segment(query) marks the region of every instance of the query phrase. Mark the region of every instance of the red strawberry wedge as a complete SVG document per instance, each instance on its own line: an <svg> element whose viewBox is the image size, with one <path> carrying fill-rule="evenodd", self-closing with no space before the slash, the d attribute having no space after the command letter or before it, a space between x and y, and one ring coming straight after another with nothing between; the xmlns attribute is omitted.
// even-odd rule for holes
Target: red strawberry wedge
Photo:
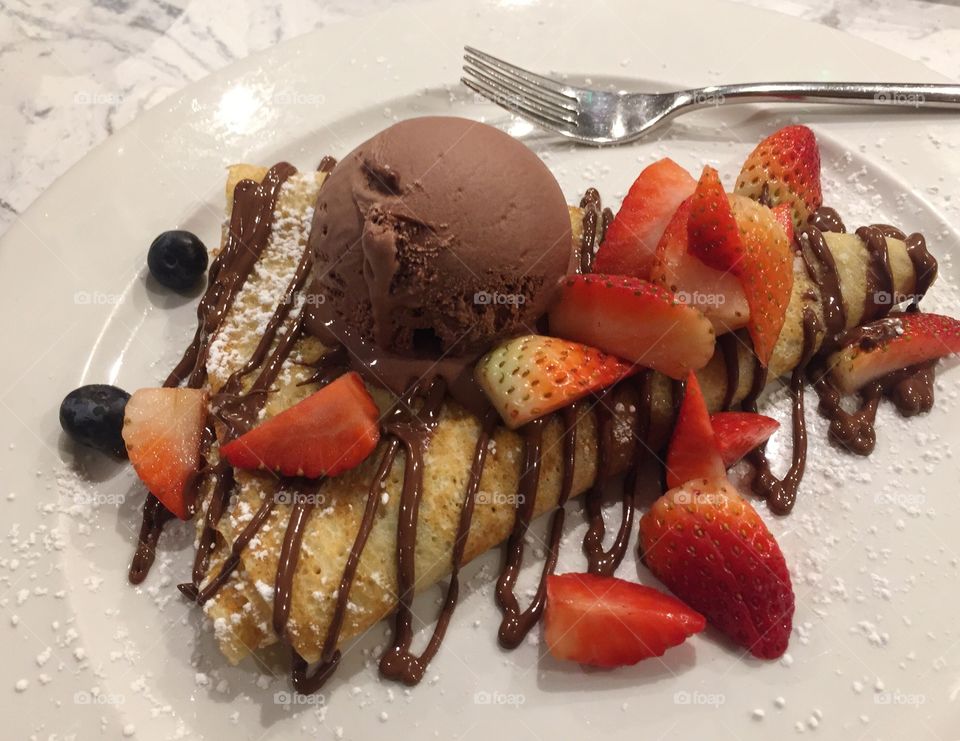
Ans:
<svg viewBox="0 0 960 741"><path fill-rule="evenodd" d="M608 668L634 664L646 658L662 656L667 649L682 643L691 635L703 630L706 623L704 617L675 598L653 588L615 578L576 573L548 576L544 636L549 652L556 658L594 666Z"/></svg>
<svg viewBox="0 0 960 741"><path fill-rule="evenodd" d="M201 457L200 446L207 415L206 393L200 390L185 388L147 388L136 391L127 402L124 412L122 435L129 458L138 476L152 493L168 510L181 519L189 519L192 502L188 501L187 490L197 474Z"/></svg>
<svg viewBox="0 0 960 741"><path fill-rule="evenodd" d="M692 200L691 212L688 222L688 234L691 252L713 268L732 272L739 280L750 308L748 327L757 357L764 366L768 362L784 322L793 284L793 254L784 232L769 209L742 196L726 196L715 169L706 166Z"/></svg>
<svg viewBox="0 0 960 741"><path fill-rule="evenodd" d="M379 439L379 411L358 373L350 372L221 448L221 455L231 464L242 469L265 469L286 475L313 478L336 475L361 464L374 449Z"/></svg>
<svg viewBox="0 0 960 741"><path fill-rule="evenodd" d="M552 334L596 347L644 367L651 368L674 378L683 378L689 370L702 368L714 353L715 331L702 312L677 300L674 294L653 283L631 277L590 274L568 277L563 283L557 299L549 314L549 326Z"/></svg>
<svg viewBox="0 0 960 741"><path fill-rule="evenodd" d="M661 237L651 271L650 280L663 286L672 292L682 301L702 311L714 326L718 335L746 326L749 318L749 307L738 279L731 273L709 267L688 251L688 221L691 208L691 199L687 199L678 208Z"/></svg>
<svg viewBox="0 0 960 741"><path fill-rule="evenodd" d="M590 393L603 389L628 375L633 369L629 364L596 348L562 339L537 335L525 335L503 343L482 357L475 368L475 378L507 426L513 429L562 407Z"/></svg>
<svg viewBox="0 0 960 741"><path fill-rule="evenodd" d="M686 381L683 399L667 452L666 465L667 487L672 488L694 479L722 479L727 475L710 418L696 375L690 371Z"/></svg>
<svg viewBox="0 0 960 741"><path fill-rule="evenodd" d="M792 243L794 235L794 229L792 209L788 203L782 203L771 208L772 213L777 222L783 229L787 238L788 243Z"/></svg>
<svg viewBox="0 0 960 741"><path fill-rule="evenodd" d="M885 318L851 331L847 336L848 344L832 356L829 362L832 382L842 393L853 393L864 386L893 372L960 352L960 321L946 316L926 313L903 313Z"/></svg>
<svg viewBox="0 0 960 741"><path fill-rule="evenodd" d="M695 179L671 159L665 158L653 163L643 170L631 187L616 216L609 226L595 258L595 272L647 278L659 240L670 219L680 203L692 194L696 186Z"/></svg>
<svg viewBox="0 0 960 741"><path fill-rule="evenodd" d="M820 161L819 148L814 133L807 126L795 125L780 129L759 143L744 163L736 184L735 193L760 201L765 192L767 205L788 204L791 210L793 225L798 228L805 224L810 216L822 203Z"/></svg>
<svg viewBox="0 0 960 741"><path fill-rule="evenodd" d="M767 416L748 412L719 412L711 415L710 420L724 465L728 468L734 465L747 454L768 440L779 427L779 422Z"/></svg>
<svg viewBox="0 0 960 741"><path fill-rule="evenodd" d="M726 480L695 480L671 490L657 500L640 521L640 551L645 564L673 593L691 607L705 615L709 622L758 658L775 659L785 652L791 634L794 598L790 577L780 548L757 513Z"/></svg>

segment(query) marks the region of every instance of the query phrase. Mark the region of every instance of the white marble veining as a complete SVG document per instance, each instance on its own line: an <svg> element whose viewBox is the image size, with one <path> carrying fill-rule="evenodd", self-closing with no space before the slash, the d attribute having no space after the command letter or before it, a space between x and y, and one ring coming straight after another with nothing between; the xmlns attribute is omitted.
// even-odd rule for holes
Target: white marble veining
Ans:
<svg viewBox="0 0 960 741"><path fill-rule="evenodd" d="M391 0L335 0L319 3L309 0L236 0L228 5L215 0L0 0L0 141L0 235L46 187L97 144L140 113L186 85L249 54L311 30L379 11ZM879 44L954 78L960 78L960 6L925 0L739 0L750 4L826 24Z"/></svg>

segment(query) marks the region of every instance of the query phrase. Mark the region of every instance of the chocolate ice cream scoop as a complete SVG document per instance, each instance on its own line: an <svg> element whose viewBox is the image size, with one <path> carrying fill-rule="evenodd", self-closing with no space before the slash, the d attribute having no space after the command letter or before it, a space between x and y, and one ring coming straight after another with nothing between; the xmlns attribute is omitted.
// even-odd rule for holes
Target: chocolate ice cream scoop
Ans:
<svg viewBox="0 0 960 741"><path fill-rule="evenodd" d="M565 199L553 175L533 152L503 132L479 122L451 117L424 117L397 123L357 147L338 164L319 193L309 242L316 258L312 282L313 330L327 341L337 340L368 363L390 355L405 359L404 367L413 373L419 360L475 357L501 338L533 330L536 320L545 312L559 282L571 266L572 248L570 223Z"/></svg>

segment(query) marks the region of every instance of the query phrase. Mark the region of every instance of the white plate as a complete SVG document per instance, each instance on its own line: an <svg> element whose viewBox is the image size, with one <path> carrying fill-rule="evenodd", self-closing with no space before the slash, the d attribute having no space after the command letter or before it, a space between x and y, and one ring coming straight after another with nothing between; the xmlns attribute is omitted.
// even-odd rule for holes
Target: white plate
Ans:
<svg viewBox="0 0 960 741"><path fill-rule="evenodd" d="M4 651L0 703L7 737L135 734L140 737L281 738L302 733L366 738L382 735L560 738L580 736L778 738L802 726L821 737L954 738L960 714L956 619L958 576L955 533L960 525L951 417L958 370L944 371L938 388L944 402L928 417L905 422L883 410L877 452L868 461L846 457L826 446L823 425L812 413L810 467L795 514L773 524L794 573L798 604L790 663L744 660L712 632L657 660L612 672L587 672L540 657L536 644L506 654L495 646L497 616L490 589L499 554L490 553L469 568L469 585L428 681L410 691L378 681L364 654L382 642L386 624L360 643L319 699L287 710L273 701L289 685L278 661L278 677L265 683L253 662L229 669L173 585L188 574L190 533L172 528L161 544L161 562L142 589L130 588L125 579L142 495L129 470L75 449L59 432L56 408L65 392L83 382L112 381L130 389L159 382L185 341L192 320L193 302L174 300L145 281L145 249L156 233L179 225L215 242L222 213L223 166L238 161L269 163L285 158L309 168L326 152L339 156L392 120L427 113L449 113L486 119L524 138L553 167L571 201L594 183L615 203L644 162L667 153L695 171L709 161L731 180L753 142L794 116L814 127L822 141L827 198L853 222L888 219L928 233L943 270L930 304L958 313L950 251L957 235L925 198L960 177L955 123L921 109L911 114L734 107L684 117L660 140L614 150L574 149L520 125L457 87L461 46L468 42L531 67L589 74L597 81L636 75L666 86L778 78L938 80L931 71L863 42L785 17L705 0L644 6L622 0L603 4L513 2L411 7L310 34L210 77L148 113L99 147L47 192L9 231L0 248L6 357L0 366L3 541L0 545ZM580 517L573 516L560 570L579 569ZM101 483L78 489L69 465ZM434 592L419 601L417 613L432 615ZM638 577L632 554L619 574ZM525 576L531 580L540 563L533 558Z"/></svg>

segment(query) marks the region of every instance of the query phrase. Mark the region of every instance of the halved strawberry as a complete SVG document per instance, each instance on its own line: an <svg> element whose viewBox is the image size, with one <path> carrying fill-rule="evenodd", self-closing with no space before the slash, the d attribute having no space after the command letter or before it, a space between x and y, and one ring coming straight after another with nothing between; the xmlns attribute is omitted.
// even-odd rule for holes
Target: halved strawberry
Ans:
<svg viewBox="0 0 960 741"><path fill-rule="evenodd" d="M646 658L662 656L667 649L682 643L691 635L704 629L706 622L704 617L675 598L650 587L615 578L583 573L570 573L548 576L544 636L549 652L556 658L607 668L634 664Z"/></svg>
<svg viewBox="0 0 960 741"><path fill-rule="evenodd" d="M688 370L703 368L714 352L715 334L713 327L700 311L678 301L674 295L662 287L643 280L624 276L589 274L568 277L563 283L557 299L549 314L549 326L552 334L594 346L644 367L651 368L674 378L682 378Z"/></svg>
<svg viewBox="0 0 960 741"><path fill-rule="evenodd" d="M829 362L833 384L843 393L853 393L867 384L895 371L960 352L960 321L947 316L925 313L903 313L873 322L851 332L850 336L854 341L833 355Z"/></svg>
<svg viewBox="0 0 960 741"><path fill-rule="evenodd" d="M819 148L814 134L807 126L795 125L782 128L761 141L748 157L738 177L735 193L759 201L765 186L768 203L773 206L785 203L790 206L794 226L798 228L805 224L810 215L822 204L820 162Z"/></svg>
<svg viewBox="0 0 960 741"><path fill-rule="evenodd" d="M475 368L475 378L507 426L513 429L614 383L629 374L634 369L622 360L592 347L558 338L538 335L526 335L505 342L482 357Z"/></svg>
<svg viewBox="0 0 960 741"><path fill-rule="evenodd" d="M779 427L779 422L769 416L746 412L719 412L711 415L710 420L725 468L731 467L747 454L768 440Z"/></svg>
<svg viewBox="0 0 960 741"><path fill-rule="evenodd" d="M794 226L793 222L792 209L790 205L786 203L781 203L770 209L774 217L784 230L788 243L792 243L794 234Z"/></svg>
<svg viewBox="0 0 960 741"><path fill-rule="evenodd" d="M749 318L749 307L739 281L732 273L717 270L708 266L688 251L688 220L691 208L691 199L687 198L678 208L660 239L651 271L650 280L663 286L672 292L682 301L700 310L712 323L718 335L746 326Z"/></svg>
<svg viewBox="0 0 960 741"><path fill-rule="evenodd" d="M220 453L231 465L246 469L266 469L286 475L313 478L336 475L361 464L375 448L379 439L378 409L358 373L350 371L303 400L222 447Z"/></svg>
<svg viewBox="0 0 960 741"><path fill-rule="evenodd" d="M782 328L793 285L793 254L784 232L769 209L741 196L726 196L715 169L706 166L693 198L688 225L691 252L711 267L731 272L739 279L750 308L749 330L758 359L766 366Z"/></svg>
<svg viewBox="0 0 960 741"><path fill-rule="evenodd" d="M787 648L792 626L794 598L790 577L780 548L758 514L726 480L692 480L660 497L640 520L640 549L643 560L655 575L680 599L706 616L709 622L759 658L773 659L782 655Z"/></svg>
<svg viewBox="0 0 960 741"><path fill-rule="evenodd" d="M646 167L633 183L616 216L608 228L595 258L595 272L647 278L652 264L657 244L667 224L681 202L692 194L696 186L694 178L671 159L664 158Z"/></svg>
<svg viewBox="0 0 960 741"><path fill-rule="evenodd" d="M187 388L145 388L137 391L130 397L125 408L122 435L129 458L138 476L152 493L168 510L181 519L188 519L190 503L186 501L186 490L197 474L200 462L200 447L207 414L205 391Z"/></svg>
<svg viewBox="0 0 960 741"><path fill-rule="evenodd" d="M696 375L691 371L687 376L683 399L667 452L666 465L667 487L673 488L693 479L725 478L725 469L707 408Z"/></svg>

